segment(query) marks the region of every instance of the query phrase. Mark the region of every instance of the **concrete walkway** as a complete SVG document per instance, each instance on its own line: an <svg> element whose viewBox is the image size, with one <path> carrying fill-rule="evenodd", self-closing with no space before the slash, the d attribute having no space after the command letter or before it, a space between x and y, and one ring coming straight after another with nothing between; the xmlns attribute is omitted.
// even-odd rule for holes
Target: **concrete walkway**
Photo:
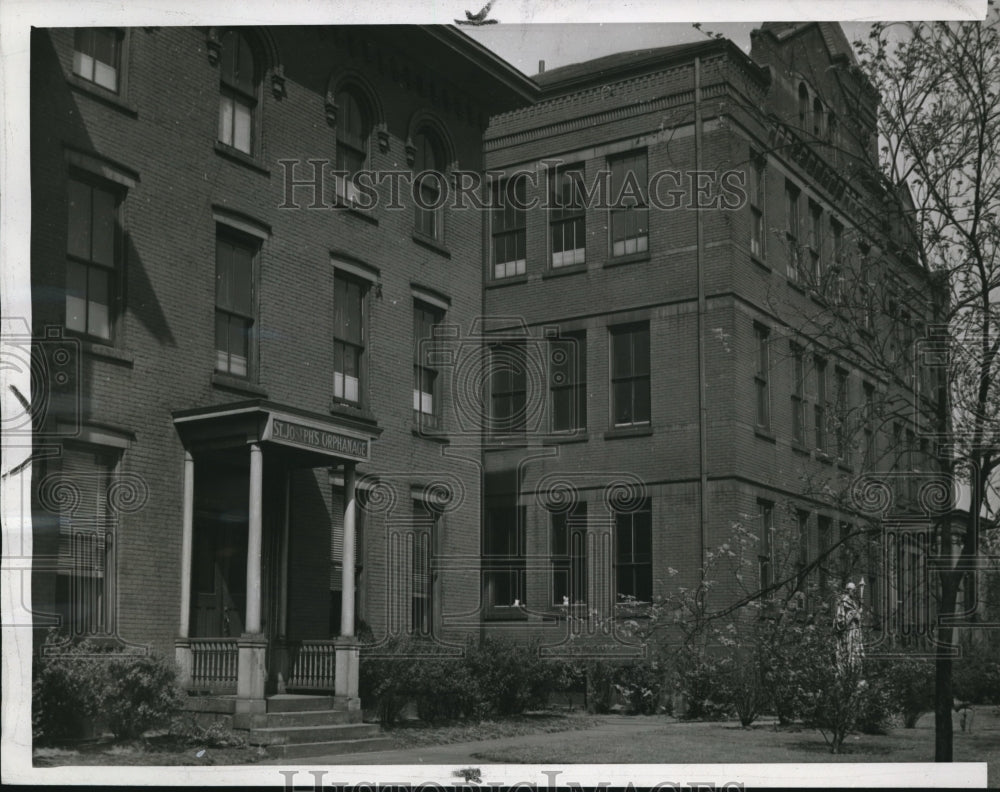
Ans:
<svg viewBox="0 0 1000 792"><path fill-rule="evenodd" d="M471 763L483 763L483 759L476 759L473 755L487 750L522 745L543 746L547 744L565 743L567 736L578 733L591 739L604 736L610 742L627 741L631 735L646 731L650 728L649 719L639 716L600 716L603 722L597 723L592 728L533 734L443 745L415 746L409 748L374 752L326 756L306 757L298 759L266 759L260 764L307 765L410 765L417 764L440 765L467 765ZM674 720L657 715L656 722L661 725ZM557 763L558 757L552 756L552 761Z"/></svg>

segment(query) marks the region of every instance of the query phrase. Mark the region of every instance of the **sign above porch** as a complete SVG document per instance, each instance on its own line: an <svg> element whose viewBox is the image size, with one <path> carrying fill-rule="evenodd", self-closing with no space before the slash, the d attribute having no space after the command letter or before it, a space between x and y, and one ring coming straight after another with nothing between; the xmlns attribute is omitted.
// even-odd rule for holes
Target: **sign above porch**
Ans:
<svg viewBox="0 0 1000 792"><path fill-rule="evenodd" d="M370 439L339 429L335 430L317 425L299 418L279 413L272 413L262 434L261 440L313 451L356 461L367 461L370 457Z"/></svg>
<svg viewBox="0 0 1000 792"><path fill-rule="evenodd" d="M285 462L293 466L310 467L332 464L332 460L351 462L365 462L371 460L371 444L382 432L374 421L350 416L328 416L260 399L180 411L173 413L174 424L186 449L195 452L243 448L252 443L267 443L276 453L280 450Z"/></svg>

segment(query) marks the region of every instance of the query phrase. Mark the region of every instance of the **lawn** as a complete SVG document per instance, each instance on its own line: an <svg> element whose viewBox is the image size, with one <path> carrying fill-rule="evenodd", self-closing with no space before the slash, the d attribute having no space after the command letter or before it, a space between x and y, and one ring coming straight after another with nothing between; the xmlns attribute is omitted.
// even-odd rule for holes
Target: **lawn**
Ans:
<svg viewBox="0 0 1000 792"><path fill-rule="evenodd" d="M852 762L931 762L934 755L933 714L925 714L914 729L893 729L886 735L850 735L839 754L833 755L817 730L795 727L777 730L773 724L756 724L747 730L734 723L684 723L653 716L647 717L648 728L630 735L629 741L609 741L606 735L575 731L561 739L549 737L535 744L522 743L503 748L493 748L472 754L478 760L500 763L666 763L723 763ZM989 786L1000 787L1000 708L983 706L977 710L974 733L968 734L956 730L954 737L954 760L959 761L988 761Z"/></svg>

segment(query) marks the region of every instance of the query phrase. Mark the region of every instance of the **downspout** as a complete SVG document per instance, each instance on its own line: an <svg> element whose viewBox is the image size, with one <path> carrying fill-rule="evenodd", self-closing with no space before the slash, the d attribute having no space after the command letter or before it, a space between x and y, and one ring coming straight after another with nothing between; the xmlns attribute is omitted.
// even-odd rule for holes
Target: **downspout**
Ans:
<svg viewBox="0 0 1000 792"><path fill-rule="evenodd" d="M699 527L701 574L704 582L708 524L707 415L705 345L705 325L706 304L704 274L704 243L703 212L695 205L696 233L697 311L698 403L700 492L699 497L700 512ZM703 130L701 98L701 57L694 57L694 127L695 169L699 174L702 169ZM696 194L696 183L691 193Z"/></svg>

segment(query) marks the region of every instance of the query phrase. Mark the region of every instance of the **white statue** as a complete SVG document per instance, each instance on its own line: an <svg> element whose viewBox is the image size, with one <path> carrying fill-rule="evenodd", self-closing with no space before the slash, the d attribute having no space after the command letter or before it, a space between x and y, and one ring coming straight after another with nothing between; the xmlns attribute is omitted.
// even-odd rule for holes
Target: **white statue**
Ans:
<svg viewBox="0 0 1000 792"><path fill-rule="evenodd" d="M833 628L837 636L836 659L838 669L841 673L859 670L863 655L863 649L861 629L862 611L861 596L863 595L864 581L862 577L859 590L852 581L848 583L844 592L839 599L833 623Z"/></svg>

